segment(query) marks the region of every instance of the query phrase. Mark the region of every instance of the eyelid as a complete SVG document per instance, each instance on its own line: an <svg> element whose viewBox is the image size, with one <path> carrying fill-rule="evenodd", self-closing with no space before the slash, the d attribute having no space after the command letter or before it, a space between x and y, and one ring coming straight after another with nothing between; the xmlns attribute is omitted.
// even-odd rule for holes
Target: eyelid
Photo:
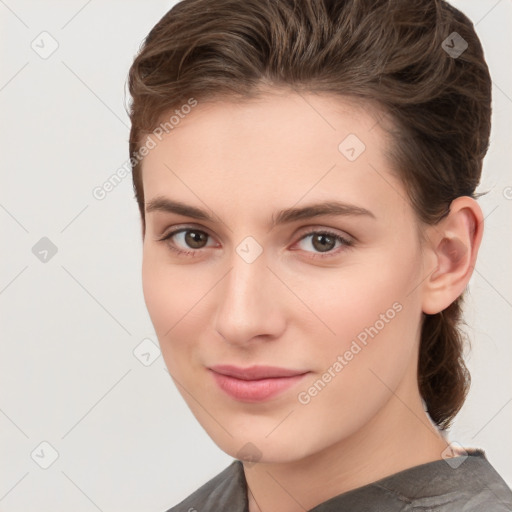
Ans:
<svg viewBox="0 0 512 512"><path fill-rule="evenodd" d="M324 226L318 225L314 225L312 226L308 226L304 228L304 232L298 235L301 239L306 236L316 233L326 233L330 234L334 236L338 236L342 238L348 242L355 242L358 240L352 235L351 235L345 231L336 228L332 228Z"/></svg>
<svg viewBox="0 0 512 512"><path fill-rule="evenodd" d="M209 231L208 229L201 225L197 224L193 224L187 223L189 224L182 224L174 225L166 230L160 235L156 235L156 240L165 240L169 235L188 230L195 230L199 231L204 232L210 236L211 238L215 238Z"/></svg>
<svg viewBox="0 0 512 512"><path fill-rule="evenodd" d="M314 225L310 226L304 226L299 230L299 234L294 236L300 236L301 239L309 234L320 232L324 232L339 236L349 241L357 241L356 237L336 228L332 228L320 225ZM207 233L210 237L215 238L207 228L199 224L189 223L185 224L179 224L173 226L167 230L165 230L163 234L156 237L158 241L164 239L171 233L176 234L179 230L194 229Z"/></svg>

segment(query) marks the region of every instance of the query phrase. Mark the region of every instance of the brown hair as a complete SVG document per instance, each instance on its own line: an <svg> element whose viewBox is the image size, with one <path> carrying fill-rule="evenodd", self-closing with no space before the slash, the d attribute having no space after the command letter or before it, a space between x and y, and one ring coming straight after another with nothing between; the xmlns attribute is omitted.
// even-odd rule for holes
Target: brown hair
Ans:
<svg viewBox="0 0 512 512"><path fill-rule="evenodd" d="M491 81L481 45L472 23L463 13L441 0L183 0L166 13L147 36L129 71L131 133L129 146L135 195L144 227L144 198L139 151L145 137L153 131L166 113L189 102L220 98L248 98L256 96L263 85L337 95L379 105L392 121L394 128L392 148L388 155L406 188L411 202L420 221L433 226L448 213L451 201L460 196L476 197L475 191L480 179L483 158L489 145L491 106ZM459 327L462 295L440 314L424 315L418 366L418 386L432 420L442 429L447 429L463 404L469 389L470 377L463 358L464 340ZM463 50L460 55L449 52L452 48Z"/></svg>

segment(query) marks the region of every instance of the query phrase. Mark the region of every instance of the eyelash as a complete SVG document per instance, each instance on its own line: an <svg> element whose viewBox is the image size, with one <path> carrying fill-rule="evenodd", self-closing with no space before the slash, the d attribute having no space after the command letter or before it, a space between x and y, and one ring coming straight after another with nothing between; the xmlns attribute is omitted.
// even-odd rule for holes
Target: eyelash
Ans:
<svg viewBox="0 0 512 512"><path fill-rule="evenodd" d="M333 257L338 254L343 248L347 248L353 246L353 241L343 237L336 233L325 229L323 230L312 230L302 235L298 242L301 241L309 236L318 234L327 235L335 239L336 241L341 243L341 248L340 246L336 252L334 249L323 254L321 253L312 253L312 259ZM187 227L189 228L180 228L172 231L157 240L164 242L169 241L175 235L182 232L195 231L203 233L210 237L210 236L207 232L197 228ZM168 242L168 247L177 254L188 257L195 257L197 253L203 249L199 249L187 251L179 249Z"/></svg>

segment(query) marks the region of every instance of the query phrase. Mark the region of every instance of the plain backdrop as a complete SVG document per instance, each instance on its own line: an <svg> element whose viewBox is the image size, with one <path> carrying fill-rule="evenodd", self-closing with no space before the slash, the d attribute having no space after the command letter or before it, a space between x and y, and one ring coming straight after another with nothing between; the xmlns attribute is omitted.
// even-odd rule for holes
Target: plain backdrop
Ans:
<svg viewBox="0 0 512 512"><path fill-rule="evenodd" d="M232 459L211 441L187 408L166 371L142 296L140 222L129 175L101 201L92 193L127 161L129 126L125 80L130 65L145 35L175 2L161 0L57 1L0 0L0 132L1 156L0 217L2 249L0 277L1 344L0 361L0 511L147 511L164 512L228 465ZM484 241L467 300L466 315L473 346L467 361L473 377L470 394L448 437L466 447L481 447L508 484L512 485L512 391L511 380L512 346L510 338L512 312L511 235L512 184L510 127L512 119L512 4L506 0L460 0L453 3L475 22L493 78L493 130L480 190L489 191L480 201L486 217Z"/></svg>

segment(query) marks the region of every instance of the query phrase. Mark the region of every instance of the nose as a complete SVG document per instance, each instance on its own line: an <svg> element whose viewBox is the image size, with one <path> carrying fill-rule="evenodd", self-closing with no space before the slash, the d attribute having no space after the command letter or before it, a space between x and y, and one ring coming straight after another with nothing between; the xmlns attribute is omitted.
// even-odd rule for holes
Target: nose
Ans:
<svg viewBox="0 0 512 512"><path fill-rule="evenodd" d="M247 262L234 251L231 261L231 269L216 289L217 293L216 299L218 304L215 325L216 330L228 343L244 347L253 344L256 340L265 341L278 338L284 330L286 325L285 308L281 300L283 293L283 285L267 266L267 261L263 252L255 261Z"/></svg>

